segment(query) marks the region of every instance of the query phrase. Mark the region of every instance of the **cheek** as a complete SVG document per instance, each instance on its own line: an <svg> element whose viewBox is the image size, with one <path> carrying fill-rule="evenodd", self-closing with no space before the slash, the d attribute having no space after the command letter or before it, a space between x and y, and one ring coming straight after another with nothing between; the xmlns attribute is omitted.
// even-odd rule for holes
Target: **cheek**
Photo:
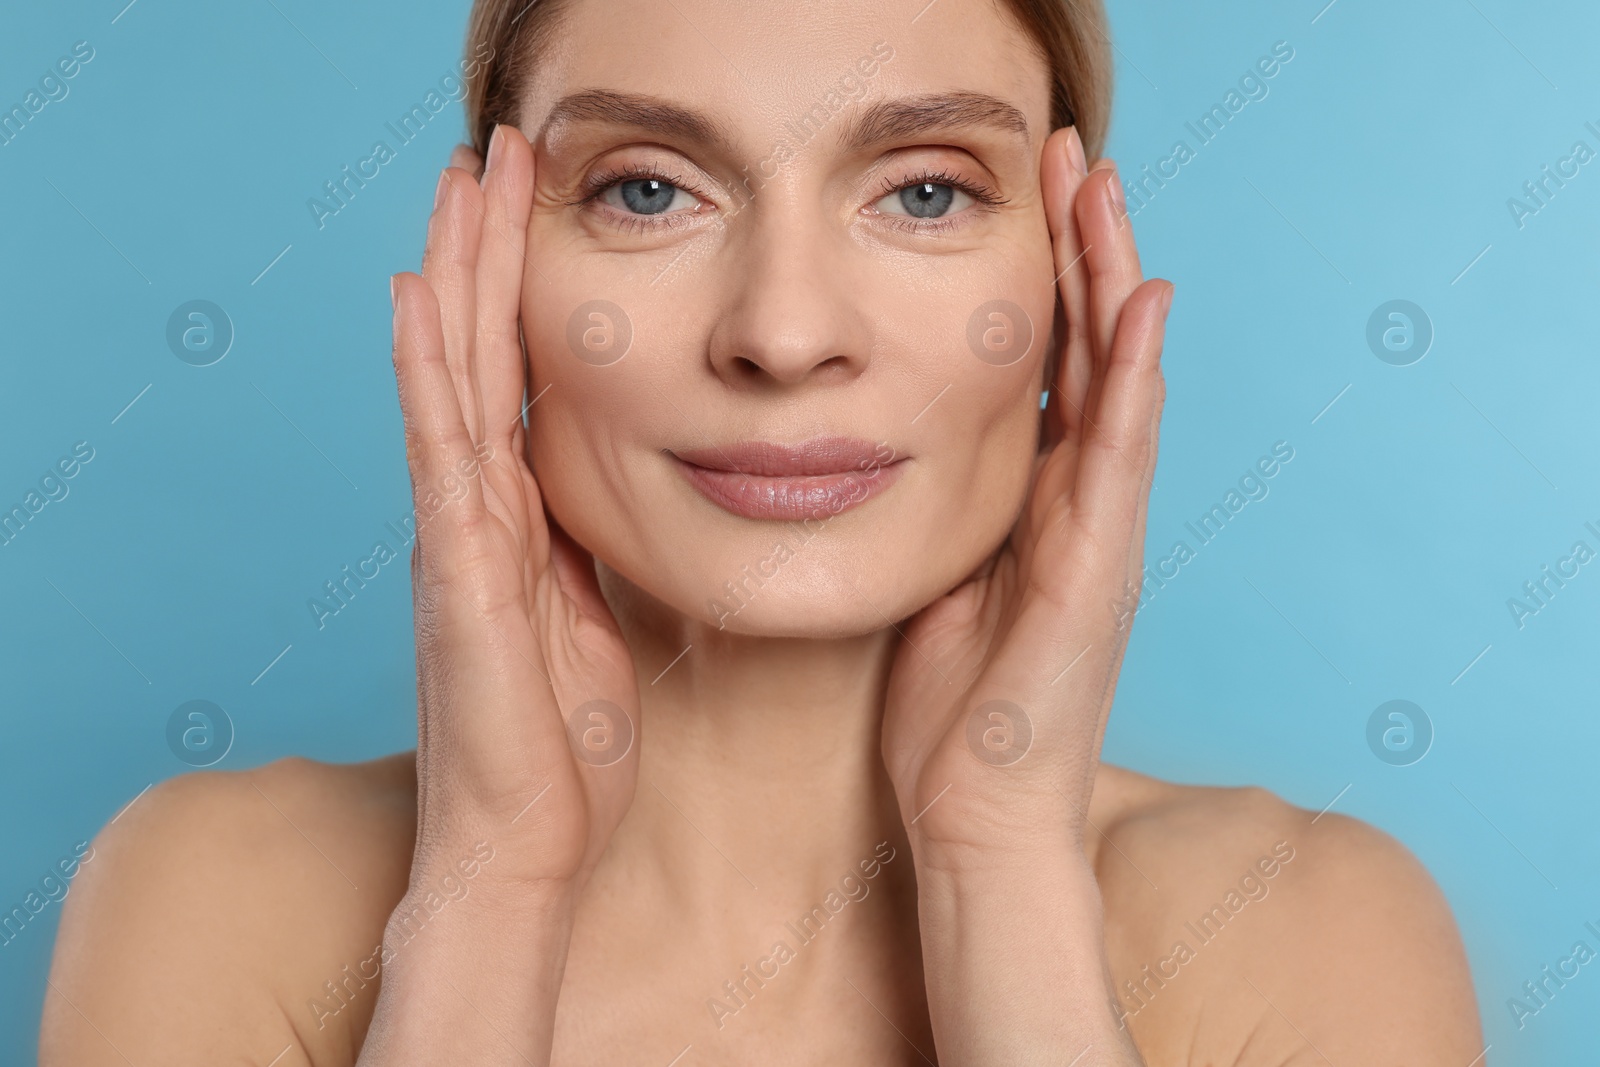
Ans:
<svg viewBox="0 0 1600 1067"><path fill-rule="evenodd" d="M951 565L962 572L974 566L1006 537L1025 499L1038 447L1040 418L1037 387L1040 360L1031 359L1002 373L990 371L972 374L965 380L967 401L950 415L944 431L950 435L948 453L932 472L930 500L935 503L934 514L926 528L930 552L956 556Z"/></svg>
<svg viewBox="0 0 1600 1067"><path fill-rule="evenodd" d="M601 550L595 538L603 538L616 526L617 494L604 488L618 485L618 437L645 405L645 392L638 381L642 367L635 327L639 313L620 304L609 286L606 296L568 260L544 247L541 255L529 254L522 295L522 330L526 354L528 458L547 504L566 530L588 547Z"/></svg>
<svg viewBox="0 0 1600 1067"><path fill-rule="evenodd" d="M683 533L684 522L668 520L681 510L677 480L659 450L686 437L685 418L707 424L713 419L698 391L685 392L687 360L697 347L691 324L702 317L702 309L686 308L680 297L632 278L634 268L608 257L579 254L546 243L525 270L522 304L528 380L527 457L550 513L578 543L637 583L662 575L661 558L688 559L682 545L667 543Z"/></svg>
<svg viewBox="0 0 1600 1067"><path fill-rule="evenodd" d="M936 444L938 457L927 492L936 516L929 528L929 551L945 556L949 565L962 572L977 565L1008 533L1026 497L1039 442L1041 421L1040 396L1050 346L1056 301L1048 240L1016 246L1012 255L990 262L991 270L961 286L962 297L949 300L936 337L927 336L924 351L944 350L943 377L933 391L948 383L950 388L918 422L919 433Z"/></svg>
<svg viewBox="0 0 1600 1067"><path fill-rule="evenodd" d="M561 421L582 440L627 427L626 416L637 416L648 397L648 379L658 374L664 339L658 335L662 319L650 288L636 283L630 273L608 269L608 257L580 254L575 248L563 247L559 231L548 233L536 225L529 232L529 252L522 285L521 322L526 353L530 427L543 419Z"/></svg>
<svg viewBox="0 0 1600 1067"><path fill-rule="evenodd" d="M1038 447L1040 400L1052 337L1055 297L1047 243L1042 249L1018 247L1014 256L980 276L966 279L936 314L931 308L919 317L919 343L909 350L919 353L940 353L933 393L946 389L937 402L918 418L918 435L936 445L952 491L963 494L1018 496L1025 490L1026 476Z"/></svg>

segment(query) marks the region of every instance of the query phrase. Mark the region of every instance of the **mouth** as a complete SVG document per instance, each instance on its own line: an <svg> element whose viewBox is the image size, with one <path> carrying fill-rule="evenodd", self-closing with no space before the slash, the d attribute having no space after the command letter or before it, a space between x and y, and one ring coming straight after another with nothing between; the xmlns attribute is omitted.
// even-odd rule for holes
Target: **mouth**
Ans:
<svg viewBox="0 0 1600 1067"><path fill-rule="evenodd" d="M673 450L668 452L690 484L712 503L735 515L752 519L790 521L809 519L825 520L862 504L889 488L898 478L905 458L888 445L848 437L820 437L795 445L750 441L693 450Z"/></svg>

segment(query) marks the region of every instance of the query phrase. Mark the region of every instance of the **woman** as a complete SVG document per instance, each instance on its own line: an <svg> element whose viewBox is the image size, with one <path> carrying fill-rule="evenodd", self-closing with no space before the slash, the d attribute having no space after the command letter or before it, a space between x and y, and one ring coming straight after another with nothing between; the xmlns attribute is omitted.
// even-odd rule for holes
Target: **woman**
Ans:
<svg viewBox="0 0 1600 1067"><path fill-rule="evenodd" d="M1259 790L1176 787L1098 762L1137 587L1163 385L1158 363L1172 286L1142 277L1115 167L1097 161L1110 93L1100 17L1086 0L782 6L684 0L663 6L478 0L468 52L494 57L476 72L469 117L487 160L464 150L440 180L422 273L394 276L394 352L420 531L413 561L419 676L419 750L353 767L296 761L167 781L101 832L64 916L41 1036L45 1064L829 1063L1051 1064L1469 1064L1482 1052L1469 976L1450 913L1425 871L1393 840L1349 818L1299 810Z"/></svg>

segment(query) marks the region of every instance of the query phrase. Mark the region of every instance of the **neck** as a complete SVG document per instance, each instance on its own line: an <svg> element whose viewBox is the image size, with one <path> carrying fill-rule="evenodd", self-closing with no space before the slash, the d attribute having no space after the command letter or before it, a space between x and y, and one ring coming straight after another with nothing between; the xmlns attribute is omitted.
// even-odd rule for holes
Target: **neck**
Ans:
<svg viewBox="0 0 1600 1067"><path fill-rule="evenodd" d="M641 760L635 802L613 840L614 864L636 875L647 869L669 896L689 903L742 910L752 902L763 908L812 904L885 840L910 861L891 785L883 768L880 742L884 695L897 634L891 629L856 637L829 639L750 637L693 620L660 603L602 565L601 586L632 651L641 694Z"/></svg>

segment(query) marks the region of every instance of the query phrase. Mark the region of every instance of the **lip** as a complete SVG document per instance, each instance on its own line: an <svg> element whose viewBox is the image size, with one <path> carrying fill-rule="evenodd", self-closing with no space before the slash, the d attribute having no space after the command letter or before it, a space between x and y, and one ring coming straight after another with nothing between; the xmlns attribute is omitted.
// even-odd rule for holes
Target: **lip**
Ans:
<svg viewBox="0 0 1600 1067"><path fill-rule="evenodd" d="M792 445L760 441L744 441L717 447L669 452L688 482L712 503L737 516L754 519L787 521L828 518L857 507L886 490L898 479L905 457L890 449L859 438L827 436Z"/></svg>

